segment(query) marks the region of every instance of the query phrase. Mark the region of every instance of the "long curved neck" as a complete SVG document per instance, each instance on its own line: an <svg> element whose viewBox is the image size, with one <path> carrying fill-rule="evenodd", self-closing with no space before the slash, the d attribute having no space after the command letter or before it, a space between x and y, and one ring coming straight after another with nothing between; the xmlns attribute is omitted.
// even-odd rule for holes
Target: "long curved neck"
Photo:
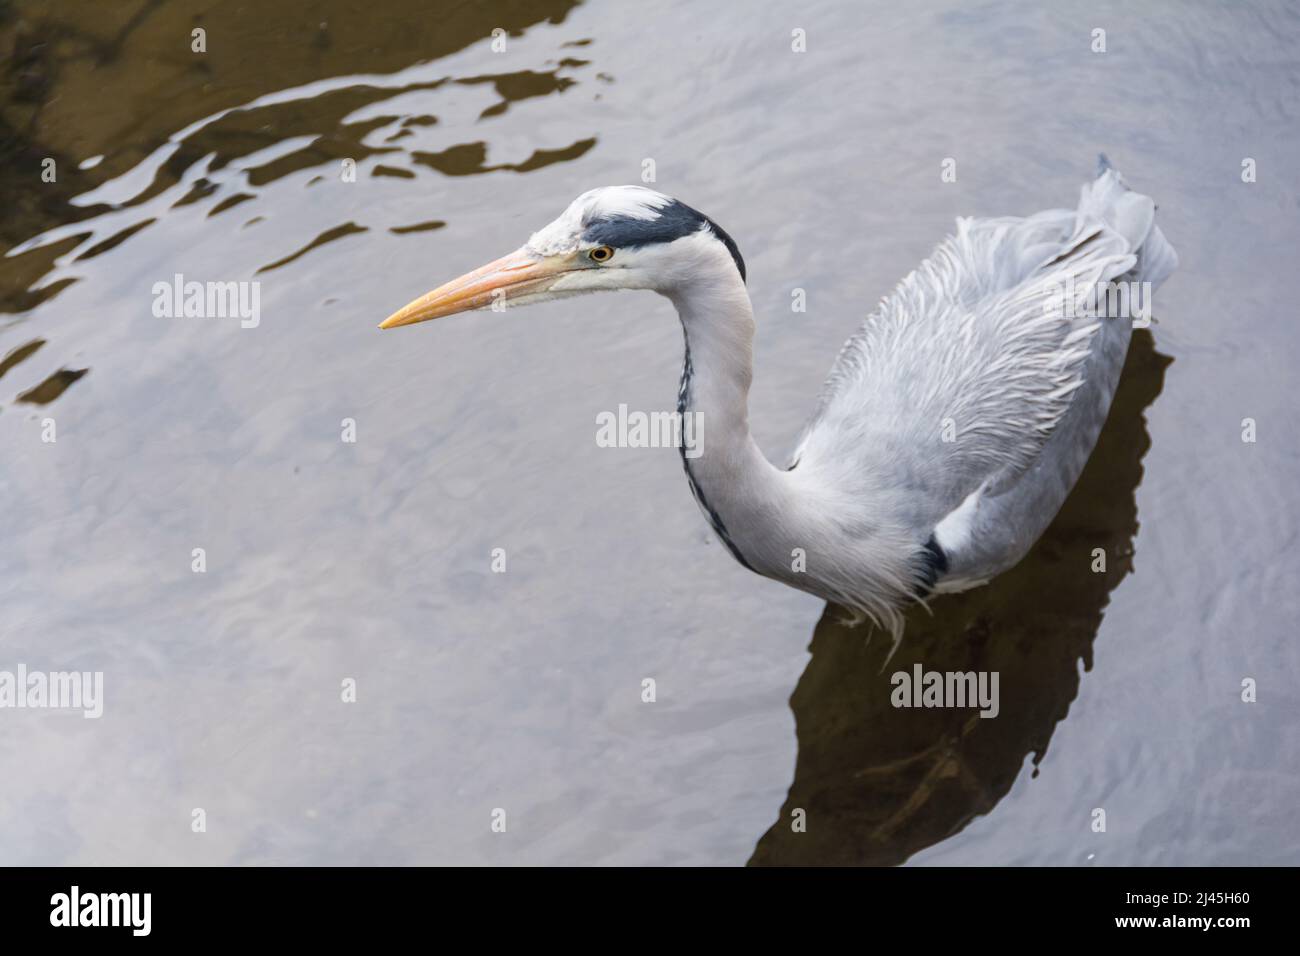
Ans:
<svg viewBox="0 0 1300 956"><path fill-rule="evenodd" d="M678 407L679 412L693 419L694 448L682 447L683 461L696 499L717 533L738 560L755 571L771 572L773 562L783 562L784 544L778 540L777 528L790 526L789 514L793 501L785 474L769 463L751 437L748 415L748 394L752 380L754 316L745 285L733 267L704 272L666 293L677 309L683 328L686 348Z"/></svg>

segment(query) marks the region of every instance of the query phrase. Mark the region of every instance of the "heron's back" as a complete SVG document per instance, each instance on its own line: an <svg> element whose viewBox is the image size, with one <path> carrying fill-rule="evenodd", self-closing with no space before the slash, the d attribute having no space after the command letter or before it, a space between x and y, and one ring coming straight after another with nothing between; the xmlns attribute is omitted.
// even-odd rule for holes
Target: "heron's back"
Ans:
<svg viewBox="0 0 1300 956"><path fill-rule="evenodd" d="M1078 209L1045 211L1025 218L959 219L956 232L894 290L843 348L795 454L795 460L882 512L878 518L913 532L918 549L952 513L967 507L947 528L948 577L955 581L991 576L1019 559L1056 514L1095 445L1123 364L1133 323L1122 313L1142 304L1178 263L1175 253L1153 222L1154 205L1148 197L1128 190L1116 172L1105 167L1096 181L1084 186ZM1105 294L1128 283L1149 283L1140 302Z"/></svg>

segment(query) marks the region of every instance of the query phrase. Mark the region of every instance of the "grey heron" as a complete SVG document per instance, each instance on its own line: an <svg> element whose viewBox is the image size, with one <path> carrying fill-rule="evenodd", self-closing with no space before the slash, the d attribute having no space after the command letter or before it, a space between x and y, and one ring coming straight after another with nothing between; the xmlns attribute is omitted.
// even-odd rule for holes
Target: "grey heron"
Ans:
<svg viewBox="0 0 1300 956"><path fill-rule="evenodd" d="M1103 156L1097 178L1083 186L1078 206L1019 217L957 219L956 231L894 289L844 345L788 464L772 465L752 439L748 416L755 322L738 245L715 221L669 196L642 186L603 187L586 192L518 249L415 300L385 320L379 328L403 326L508 301L513 306L599 291L650 290L665 296L677 309L686 342L677 411L702 415L708 427L702 448L683 460L691 489L707 520L735 559L752 570L824 598L889 629L898 643L904 608L933 594L977 587L1018 562L1051 522L1084 467L1106 418L1130 340L1132 304L1148 295L1177 267L1177 255L1154 222L1154 201L1130 189Z"/></svg>

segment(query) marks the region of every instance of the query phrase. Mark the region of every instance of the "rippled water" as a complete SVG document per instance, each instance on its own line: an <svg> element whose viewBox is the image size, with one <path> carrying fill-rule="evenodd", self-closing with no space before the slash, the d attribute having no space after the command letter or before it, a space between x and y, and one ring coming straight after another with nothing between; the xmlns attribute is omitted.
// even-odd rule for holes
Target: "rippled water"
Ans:
<svg viewBox="0 0 1300 956"><path fill-rule="evenodd" d="M580 4L306 4L0 3L0 448L0 668L104 671L104 716L0 710L0 863L1273 863L1300 862L1295 423L1300 17L1288 5L820 5ZM789 447L842 340L961 215L1020 214L1073 203L1100 149L1156 201L1183 266L1161 292L1153 334L1138 335L1108 427L1077 491L1028 560L990 586L913 614L893 669L998 670L1001 716L891 708L884 642L838 625L817 600L747 573L713 540L690 499L676 451L597 448L597 412L674 407L682 341L669 305L653 296L593 297L380 334L375 323L414 296L517 245L587 187L638 180L652 158L659 187L716 217L744 250L760 324L752 412L757 438L774 458ZM157 318L152 287L179 274L194 281L259 281L261 320ZM939 182L943 158L957 159L957 183ZM807 313L790 312L792 288L807 289ZM508 572L491 573L492 549L506 549ZM1241 702L1243 679L1258 681L1258 703ZM493 808L507 810L507 833L490 831ZM207 811L207 833L191 832L193 808Z"/></svg>

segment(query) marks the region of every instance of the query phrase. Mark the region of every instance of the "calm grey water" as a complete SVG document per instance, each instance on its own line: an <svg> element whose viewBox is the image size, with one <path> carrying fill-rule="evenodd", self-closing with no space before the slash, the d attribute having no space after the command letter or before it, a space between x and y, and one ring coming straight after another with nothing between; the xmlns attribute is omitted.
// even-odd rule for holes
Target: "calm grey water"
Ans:
<svg viewBox="0 0 1300 956"><path fill-rule="evenodd" d="M1300 862L1300 645L1296 644L1297 434L1300 14L1287 4L745 4L582 3L312 5L0 4L3 257L0 269L0 669L103 671L104 716L0 708L0 864L650 863L1203 864ZM787 451L842 340L961 215L1021 214L1074 203L1100 149L1156 202L1183 266L1160 293L1152 335L1139 335L1108 428L1075 497L1029 559L994 585L914 614L895 666L1000 671L1001 716L892 709L882 641L840 626L816 599L747 573L712 538L691 500L675 450L597 448L599 411L674 407L682 339L670 306L653 295L594 297L380 333L375 324L418 293L515 247L590 186L637 181L652 158L659 188L713 215L740 243L760 324L751 419L771 457ZM156 318L152 286L177 274L202 281L259 280L261 321ZM793 288L807 290L807 312L790 311ZM191 52L194 27L206 29L207 53ZM656 680L657 702L641 702L642 679Z"/></svg>

